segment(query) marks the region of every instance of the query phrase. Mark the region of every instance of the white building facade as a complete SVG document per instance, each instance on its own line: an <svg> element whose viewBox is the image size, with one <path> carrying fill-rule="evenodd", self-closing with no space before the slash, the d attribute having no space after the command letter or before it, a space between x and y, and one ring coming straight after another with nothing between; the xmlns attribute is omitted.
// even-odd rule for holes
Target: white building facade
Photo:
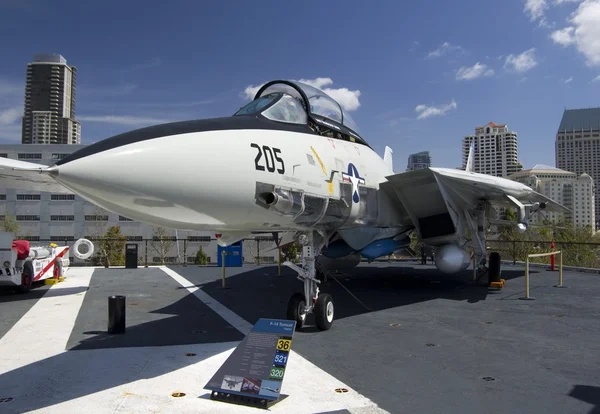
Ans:
<svg viewBox="0 0 600 414"><path fill-rule="evenodd" d="M594 182L591 176L584 173L579 176L575 173L544 165L537 165L531 169L512 174L508 178L522 183L543 194L558 203L572 210L566 214L545 211L534 214L531 220L532 224L541 223L544 217L556 223L562 219L577 226L590 226L595 231L595 193Z"/></svg>
<svg viewBox="0 0 600 414"><path fill-rule="evenodd" d="M509 130L506 124L496 124L490 121L487 125L475 128L475 135L464 136L462 147L462 169L465 170L471 143L474 142L474 172L485 174L501 177L505 177L522 169L518 159L518 150L517 133Z"/></svg>
<svg viewBox="0 0 600 414"><path fill-rule="evenodd" d="M14 219L19 228L17 237L30 240L32 244L46 244L51 241L56 243L72 245L74 241L83 237L93 239L103 236L111 226L119 226L122 234L127 238L128 243L138 243L138 262L143 265L146 261L150 265L163 262L168 263L193 263L200 246L208 256L211 263L217 263L217 245L214 233L194 231L179 231L159 229L104 210L76 195L26 191L4 188L0 180L0 220L6 220L8 216ZM24 145L0 145L0 157L8 158L49 165L86 145L60 144L55 145L47 144L26 144ZM263 237L261 241L248 240L243 242L244 261L250 263L275 263L278 255L271 237ZM70 261L79 262L71 253ZM168 240L159 240L158 236L165 236Z"/></svg>

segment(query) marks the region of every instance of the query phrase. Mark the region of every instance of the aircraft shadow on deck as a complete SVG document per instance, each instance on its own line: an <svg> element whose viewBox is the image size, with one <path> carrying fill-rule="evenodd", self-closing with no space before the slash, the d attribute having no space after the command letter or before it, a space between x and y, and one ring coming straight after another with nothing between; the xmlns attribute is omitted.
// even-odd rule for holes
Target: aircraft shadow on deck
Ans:
<svg viewBox="0 0 600 414"><path fill-rule="evenodd" d="M378 311L436 299L447 299L475 303L486 299L489 294L497 294L485 285L469 284L473 274L471 270L451 276L443 275L432 266L412 265L399 266L380 264L362 266L333 275L337 281L330 277L325 284L320 285L321 292L332 295L336 311L336 319L342 319L374 311ZM287 301L294 292L302 292L302 284L291 269L281 266L281 276L277 276L277 266L266 266L231 276L226 278L226 289L222 289L221 280L196 285L209 295L253 325L259 318L286 318ZM523 270L502 270L502 278L508 280L523 276Z"/></svg>
<svg viewBox="0 0 600 414"><path fill-rule="evenodd" d="M588 414L600 414L600 387L596 386L582 385L575 385L569 394L572 397L589 404L594 406Z"/></svg>
<svg viewBox="0 0 600 414"><path fill-rule="evenodd" d="M148 366L146 365L150 359L157 359L151 352L137 351L122 355L106 352L110 350L68 351L0 374L0 398L12 398L13 400L2 405L16 412L27 412L41 409L127 384L140 379L153 379L200 362L233 348L231 343L212 344L207 350L187 357L184 350L166 355L166 360L155 362ZM22 386L28 384L36 389L35 398L30 398L31 388ZM173 390L167 387L164 391L167 398ZM203 393L196 395L191 394L187 391L189 397L200 398ZM185 388L178 391L186 392ZM51 387L46 384L56 384Z"/></svg>

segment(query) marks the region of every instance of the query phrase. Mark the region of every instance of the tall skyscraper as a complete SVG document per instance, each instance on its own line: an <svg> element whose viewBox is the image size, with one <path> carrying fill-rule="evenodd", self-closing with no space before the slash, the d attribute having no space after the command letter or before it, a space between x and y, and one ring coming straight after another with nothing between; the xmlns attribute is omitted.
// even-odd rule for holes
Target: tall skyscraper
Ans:
<svg viewBox="0 0 600 414"><path fill-rule="evenodd" d="M517 141L517 133L513 131L509 131L506 124L496 124L490 121L487 125L475 128L475 135L471 135L463 137L462 154L462 170L466 169L466 165L471 142L474 142L474 172L502 177L506 177L511 174L520 171L522 168L518 160Z"/></svg>
<svg viewBox="0 0 600 414"><path fill-rule="evenodd" d="M429 151L421 152L409 155L408 160L407 171L409 171L427 168L431 166L431 157Z"/></svg>
<svg viewBox="0 0 600 414"><path fill-rule="evenodd" d="M555 148L556 166L561 169L574 172L578 175L585 173L589 174L596 183L600 178L600 108L586 108L584 109L565 109L556 135ZM600 203L596 203L595 210L596 229L600 229ZM598 187L594 186L595 199L598 200Z"/></svg>
<svg viewBox="0 0 600 414"><path fill-rule="evenodd" d="M22 144L80 144L81 138L81 125L75 118L76 67L68 66L64 57L59 54L37 54L31 63L27 64L27 71L25 92L24 115L22 121Z"/></svg>

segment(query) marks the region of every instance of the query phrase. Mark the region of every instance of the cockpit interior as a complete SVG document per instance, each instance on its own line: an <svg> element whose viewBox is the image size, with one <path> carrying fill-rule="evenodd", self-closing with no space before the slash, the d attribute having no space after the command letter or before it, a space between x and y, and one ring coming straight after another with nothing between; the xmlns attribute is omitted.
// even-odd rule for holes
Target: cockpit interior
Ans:
<svg viewBox="0 0 600 414"><path fill-rule="evenodd" d="M257 116L262 116L270 120L286 123L307 125L316 133L323 136L359 143L368 146L360 135L357 125L348 112L336 101L324 92L316 88L301 82L284 80L277 80L264 84L256 94L253 101L249 103L236 112L234 116L250 115Z"/></svg>

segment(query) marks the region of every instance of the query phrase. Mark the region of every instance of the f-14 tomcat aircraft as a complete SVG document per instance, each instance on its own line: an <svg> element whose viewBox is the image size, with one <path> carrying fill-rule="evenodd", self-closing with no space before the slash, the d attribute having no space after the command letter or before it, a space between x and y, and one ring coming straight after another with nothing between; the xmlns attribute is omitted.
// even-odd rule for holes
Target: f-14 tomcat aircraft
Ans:
<svg viewBox="0 0 600 414"><path fill-rule="evenodd" d="M0 158L1 174L5 187L74 193L107 210L148 224L176 229L214 231L221 245L226 246L257 233L281 233L281 244L295 239L303 245L302 267L286 261L304 283L304 293L293 294L288 305L288 317L302 327L309 313L314 313L316 326L323 331L333 324L334 310L331 296L320 292L316 261L330 268L358 264L362 257L372 260L409 246L409 230L415 229L423 242L436 248L435 264L440 271L449 274L468 268L471 259L467 251L467 228L472 238L477 268L486 269L485 230L492 218L492 204L517 207L519 214L518 228L524 232L531 214L540 209L567 210L525 185L509 180L457 169L433 168L395 174L392 167L392 150L386 146L383 159L371 148L346 110L323 91L298 81L276 80L262 86L253 100L230 117L170 123L134 130L92 144L49 166Z"/></svg>

